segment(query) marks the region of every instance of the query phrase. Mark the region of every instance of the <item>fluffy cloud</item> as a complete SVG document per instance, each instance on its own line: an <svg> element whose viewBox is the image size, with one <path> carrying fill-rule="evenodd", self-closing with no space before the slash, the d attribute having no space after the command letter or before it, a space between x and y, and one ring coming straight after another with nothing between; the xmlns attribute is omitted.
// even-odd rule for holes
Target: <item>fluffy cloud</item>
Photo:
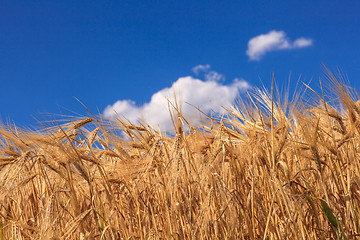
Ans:
<svg viewBox="0 0 360 240"><path fill-rule="evenodd" d="M143 120L147 123L153 126L159 125L161 129L170 130L173 128L169 112L168 105L169 101L173 103L175 102L175 97L182 105L183 113L187 119L196 122L200 115L196 109L185 102L187 102L199 108L205 112L210 112L210 110L214 110L216 112L222 112L222 107L233 103L241 91L244 91L250 87L249 83L241 79L235 79L231 84L225 85L218 81L216 77L214 79L210 78L205 81L188 76L180 78L175 82L169 88L165 88L153 94L150 101L140 106L136 105L135 101L129 100L119 100L112 105L107 106L103 113L105 118L112 119L118 117L116 116L124 117L133 122L140 120Z"/></svg>
<svg viewBox="0 0 360 240"><path fill-rule="evenodd" d="M307 47L312 45L313 40L309 38L305 38L301 37L292 42L286 37L286 33L283 31L271 31L268 33L259 35L249 40L248 44L248 48L246 52L250 60L259 60L268 52L276 50L293 49L298 48L302 48Z"/></svg>

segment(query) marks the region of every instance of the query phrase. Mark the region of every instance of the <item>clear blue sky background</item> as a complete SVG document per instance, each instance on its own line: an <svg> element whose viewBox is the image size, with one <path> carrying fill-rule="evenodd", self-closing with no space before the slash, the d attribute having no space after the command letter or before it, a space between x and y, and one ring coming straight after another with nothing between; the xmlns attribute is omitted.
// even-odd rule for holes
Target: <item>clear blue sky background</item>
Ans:
<svg viewBox="0 0 360 240"><path fill-rule="evenodd" d="M226 76L225 84L229 84L235 78L243 78L254 86L260 86L260 77L265 85L269 86L273 69L279 85L285 84L291 72L291 88L294 88L300 75L303 81L307 82L314 78L312 84L317 85L317 79L323 75L322 62L334 69L339 66L347 75L352 86L359 89L360 67L360 1L221 1L169 1L66 1L38 0L30 1L2 0L0 6L0 79L1 83L0 106L0 115L3 121L10 119L22 126L34 121L31 116L39 117L41 112L70 114L65 108L81 114L86 114L86 110L72 97L77 97L95 113L97 108L102 112L104 108L120 99L131 99L140 104L148 102L153 94L161 89L168 87L180 77L194 75L191 68L200 64L210 64L212 69ZM250 39L261 34L265 34L272 30L284 31L289 39L294 40L300 37L312 38L313 45L306 48L269 52L260 61L250 61L246 53L248 43Z"/></svg>

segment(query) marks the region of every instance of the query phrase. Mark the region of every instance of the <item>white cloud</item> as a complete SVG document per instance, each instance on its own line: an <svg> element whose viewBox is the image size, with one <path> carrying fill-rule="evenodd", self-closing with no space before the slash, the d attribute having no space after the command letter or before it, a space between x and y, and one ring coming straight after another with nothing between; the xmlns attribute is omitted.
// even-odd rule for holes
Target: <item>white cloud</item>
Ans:
<svg viewBox="0 0 360 240"><path fill-rule="evenodd" d="M205 72L206 73L210 70L210 66L209 64L203 65L199 64L201 65L198 65L192 68L192 70L196 76L200 74L201 72Z"/></svg>
<svg viewBox="0 0 360 240"><path fill-rule="evenodd" d="M234 81L235 82L237 83L237 87L240 89L242 89L246 91L247 90L251 88L251 86L248 82L243 79L235 78Z"/></svg>
<svg viewBox="0 0 360 240"><path fill-rule="evenodd" d="M311 40L313 39L299 38L295 40L293 45L295 48L299 48L311 46L313 41Z"/></svg>
<svg viewBox="0 0 360 240"><path fill-rule="evenodd" d="M180 78L175 82L169 88L165 88L153 94L150 101L140 106L136 105L132 100L119 100L112 105L107 106L104 112L104 117L109 119L118 117L116 116L124 117L133 122L140 120L143 120L147 123L155 127L158 123L162 130L172 130L173 128L168 108L168 102L175 102L174 93L178 101L179 99L181 104L182 102L183 112L185 117L195 123L199 118L200 114L196 109L185 102L187 102L199 108L205 112L209 112L213 110L216 112L221 112L223 107L233 103L236 99L241 91L245 91L250 87L249 83L242 79L235 79L231 84L225 85L213 79L205 81L188 76Z"/></svg>
<svg viewBox="0 0 360 240"><path fill-rule="evenodd" d="M209 64L203 65L200 64L192 68L193 73L197 76L201 75L200 74L200 73L204 73L204 77L206 81L223 81L225 80L225 76L224 75L212 70L211 72L210 70L211 66Z"/></svg>
<svg viewBox="0 0 360 240"><path fill-rule="evenodd" d="M208 81L213 81L220 82L225 80L225 76L224 75L219 73L215 71L211 71L205 74L205 80Z"/></svg>
<svg viewBox="0 0 360 240"><path fill-rule="evenodd" d="M250 60L260 60L266 53L271 51L289 49L302 48L307 47L312 45L313 41L312 39L302 37L297 39L293 42L288 39L284 31L277 31L273 30L266 34L262 34L255 37L249 40L248 44L248 48L246 52Z"/></svg>

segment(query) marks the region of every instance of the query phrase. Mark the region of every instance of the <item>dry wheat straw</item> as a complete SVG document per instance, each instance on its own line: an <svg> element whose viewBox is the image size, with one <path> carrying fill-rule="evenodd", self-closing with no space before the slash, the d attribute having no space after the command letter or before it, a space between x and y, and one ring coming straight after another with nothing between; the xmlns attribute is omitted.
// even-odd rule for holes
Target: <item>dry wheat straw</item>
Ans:
<svg viewBox="0 0 360 240"><path fill-rule="evenodd" d="M13 126L0 127L0 227L5 239L221 239L356 239L360 234L360 143L360 114L359 101L351 91L330 74L333 95L318 94L311 88L313 94L305 104L299 96L290 101L286 98L276 99L276 87L269 93L265 90L257 90L252 94L248 94L248 102L227 108L227 116L206 115L209 124L195 128L182 116L180 105L169 103L174 126L174 134L168 134L143 123L138 126L125 120L107 121L96 117L73 120L61 125L57 123L41 131L23 131Z"/></svg>

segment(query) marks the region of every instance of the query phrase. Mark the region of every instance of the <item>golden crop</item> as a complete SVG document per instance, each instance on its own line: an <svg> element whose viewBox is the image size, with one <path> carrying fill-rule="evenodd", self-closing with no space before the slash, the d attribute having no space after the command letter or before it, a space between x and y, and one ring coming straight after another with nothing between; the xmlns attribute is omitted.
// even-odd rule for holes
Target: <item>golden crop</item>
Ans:
<svg viewBox="0 0 360 240"><path fill-rule="evenodd" d="M359 219L360 195L360 105L353 93L330 73L333 95L326 92L312 93L315 97L305 102L301 95L288 102L286 98L276 100L273 94L258 90L248 95L248 101L227 109L227 117L207 117L208 123L203 126L188 126L179 109L173 110L174 134L166 134L144 123L136 125L125 120L105 121L98 117L70 120L65 124L55 124L38 131L27 131L9 126L0 128L0 239L356 239L360 233Z"/></svg>

